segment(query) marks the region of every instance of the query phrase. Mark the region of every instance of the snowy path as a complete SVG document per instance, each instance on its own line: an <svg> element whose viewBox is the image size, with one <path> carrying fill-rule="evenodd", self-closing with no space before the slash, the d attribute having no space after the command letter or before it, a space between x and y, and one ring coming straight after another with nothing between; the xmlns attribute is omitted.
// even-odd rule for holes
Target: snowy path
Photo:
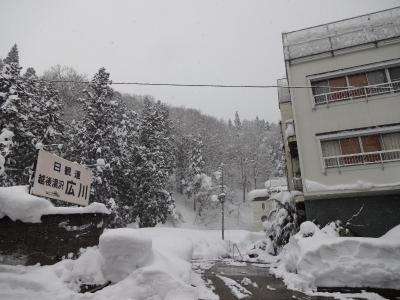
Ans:
<svg viewBox="0 0 400 300"><path fill-rule="evenodd" d="M255 264L249 264L227 260L219 261L193 261L193 267L198 273L201 268L201 275L204 283L196 285L197 289L202 291L200 299L215 300L213 299L228 300L244 299L265 300L285 300L289 299L314 300L343 299L343 300L356 299L376 300L393 299L399 299L400 295L398 291L388 290L377 290L351 289L345 288L337 289L322 289L321 292L314 295L310 295L288 289L282 280L269 273L269 265ZM203 290L208 288L208 292Z"/></svg>
<svg viewBox="0 0 400 300"><path fill-rule="evenodd" d="M218 294L221 300L251 299L258 300L285 300L289 299L314 300L319 300L332 299L334 298L322 297L319 296L313 297L294 291L288 290L282 280L276 278L268 272L268 266L266 265L262 266L250 265L243 263L233 263L218 262L204 273L205 278L211 282L215 288L215 293Z"/></svg>

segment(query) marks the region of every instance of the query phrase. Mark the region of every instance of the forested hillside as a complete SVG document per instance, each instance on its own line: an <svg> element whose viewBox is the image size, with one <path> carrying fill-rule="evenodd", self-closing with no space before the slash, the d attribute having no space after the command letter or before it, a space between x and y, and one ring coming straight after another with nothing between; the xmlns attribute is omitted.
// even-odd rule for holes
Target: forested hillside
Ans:
<svg viewBox="0 0 400 300"><path fill-rule="evenodd" d="M199 216L206 214L210 207L217 207L216 196L222 169L226 186L227 198L232 202L245 201L246 194L249 190L262 187L267 179L274 176L281 176L283 171L280 133L278 125L258 118L251 120L241 120L239 112L232 112L232 120L222 120L206 115L195 109L169 106L149 96L121 94L115 90L109 73L102 67L91 79L69 67L54 66L39 76L32 67L23 71L19 63L18 49L15 44L6 58L0 61L0 184L4 186L29 183L38 149L45 149L63 157L86 165L91 168L94 178L90 200L104 203L114 211L114 227L137 221L140 226L153 226L174 217L174 195L182 194L193 204L193 208Z"/></svg>

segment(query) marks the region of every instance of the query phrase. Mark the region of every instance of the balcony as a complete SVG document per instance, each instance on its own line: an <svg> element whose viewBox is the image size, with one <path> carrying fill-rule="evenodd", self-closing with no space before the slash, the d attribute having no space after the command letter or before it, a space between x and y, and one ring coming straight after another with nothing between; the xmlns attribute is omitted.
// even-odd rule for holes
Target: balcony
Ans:
<svg viewBox="0 0 400 300"><path fill-rule="evenodd" d="M323 157L323 163L325 168L338 168L350 166L364 165L377 164L382 164L388 162L400 161L400 149L396 149L394 150L385 150L372 152L351 154Z"/></svg>
<svg viewBox="0 0 400 300"><path fill-rule="evenodd" d="M359 87L349 87L346 89L325 93L314 95L314 101L316 105L320 105L334 103L356 99L362 98L366 99L370 97L386 94L395 93L400 93L400 81L393 81L395 82L390 82L378 84Z"/></svg>

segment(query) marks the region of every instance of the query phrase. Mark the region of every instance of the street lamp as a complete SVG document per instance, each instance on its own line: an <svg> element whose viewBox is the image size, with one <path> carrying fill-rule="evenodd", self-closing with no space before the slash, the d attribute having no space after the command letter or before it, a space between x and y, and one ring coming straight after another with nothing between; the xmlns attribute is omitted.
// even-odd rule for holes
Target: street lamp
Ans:
<svg viewBox="0 0 400 300"><path fill-rule="evenodd" d="M223 164L221 163L218 169L220 177L220 192L218 196L218 199L221 204L221 226L222 240L224 240L224 204L226 196L224 183Z"/></svg>

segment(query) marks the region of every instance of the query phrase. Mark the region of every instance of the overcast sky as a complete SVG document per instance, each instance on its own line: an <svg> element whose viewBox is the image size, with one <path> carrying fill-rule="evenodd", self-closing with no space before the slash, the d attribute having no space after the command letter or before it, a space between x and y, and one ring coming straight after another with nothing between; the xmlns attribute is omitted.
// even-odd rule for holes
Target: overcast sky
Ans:
<svg viewBox="0 0 400 300"><path fill-rule="evenodd" d="M280 32L289 31L400 5L400 0L259 0L174 0L86 1L0 0L0 57L4 57L14 43L18 43L22 67L33 66L39 74L56 64L71 66L80 72L92 76L101 65L106 67L115 81L173 82L177 83L272 84L285 75ZM116 86L116 90L138 94L149 94L172 105L194 107L214 116L227 119L237 110L243 118L261 117L271 121L279 120L276 89L234 89Z"/></svg>

